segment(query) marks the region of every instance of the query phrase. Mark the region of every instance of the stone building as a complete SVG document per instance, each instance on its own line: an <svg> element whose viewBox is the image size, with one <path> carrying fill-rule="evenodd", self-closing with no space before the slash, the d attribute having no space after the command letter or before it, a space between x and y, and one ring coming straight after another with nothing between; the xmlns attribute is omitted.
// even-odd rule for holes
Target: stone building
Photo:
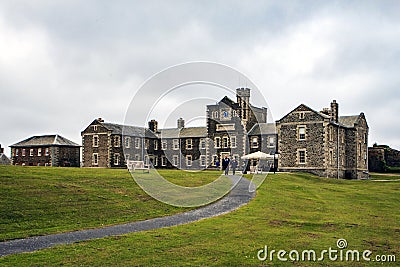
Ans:
<svg viewBox="0 0 400 267"><path fill-rule="evenodd" d="M1 147L1 143L0 146L0 165L10 165L11 163L10 159L4 154L4 148Z"/></svg>
<svg viewBox="0 0 400 267"><path fill-rule="evenodd" d="M33 136L15 144L11 145L11 160L13 165L34 166L43 166L66 167L80 167L80 145L77 144L59 135L44 135L42 136Z"/></svg>
<svg viewBox="0 0 400 267"><path fill-rule="evenodd" d="M314 173L320 176L341 178L356 179L364 178L368 177L368 159L367 155L368 133L369 130L364 113L353 116L339 116L339 112L338 103L334 100L330 107L318 112L303 104L300 105L276 122L278 135L279 159L278 163L280 171L301 171Z"/></svg>
<svg viewBox="0 0 400 267"><path fill-rule="evenodd" d="M374 144L373 147L368 147L368 165L369 171L374 172L400 171L400 151L392 148L386 145L380 145Z"/></svg>
<svg viewBox="0 0 400 267"><path fill-rule="evenodd" d="M238 159L249 151L248 131L252 129L257 123L266 123L267 117L267 109L254 107L250 103L250 88L238 88L237 93L237 103L225 96L216 105L207 105L207 127L186 127L183 118L178 119L176 128L159 129L157 121L153 120L149 122L148 128L107 123L100 119L95 120L81 132L83 149L82 154L84 167L125 167L127 159L144 161L147 166L150 162L155 168L170 168L193 169L216 168L216 161L221 161L223 157L228 156L236 157ZM260 149L265 144L260 142Z"/></svg>

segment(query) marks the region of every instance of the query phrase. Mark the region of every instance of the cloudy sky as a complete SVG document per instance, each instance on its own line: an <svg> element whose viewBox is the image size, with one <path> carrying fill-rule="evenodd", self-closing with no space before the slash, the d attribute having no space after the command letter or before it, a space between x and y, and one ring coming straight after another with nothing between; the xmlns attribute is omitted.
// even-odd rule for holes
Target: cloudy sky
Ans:
<svg viewBox="0 0 400 267"><path fill-rule="evenodd" d="M228 65L247 75L257 86L266 98L274 119L279 119L299 104L304 103L317 110L328 107L332 99L338 100L341 115L365 113L370 127L370 144L375 142L388 144L400 150L400 1L394 1L72 1L32 1L2 0L0 6L0 143L3 148L32 135L58 133L80 144L80 133L94 118L101 117L108 121L122 123L130 101L143 82L154 74L172 65L192 61L211 61Z"/></svg>

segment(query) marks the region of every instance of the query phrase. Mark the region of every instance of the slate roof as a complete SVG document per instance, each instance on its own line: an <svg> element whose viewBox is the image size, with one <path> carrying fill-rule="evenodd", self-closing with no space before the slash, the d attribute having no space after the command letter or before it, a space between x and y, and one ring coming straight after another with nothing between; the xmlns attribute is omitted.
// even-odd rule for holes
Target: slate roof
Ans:
<svg viewBox="0 0 400 267"><path fill-rule="evenodd" d="M354 127L356 123L359 118L359 115L354 115L350 116L340 116L339 119L339 123L344 126L347 127Z"/></svg>
<svg viewBox="0 0 400 267"><path fill-rule="evenodd" d="M68 146L79 147L81 146L73 142L68 139L57 134L53 135L33 136L17 143L10 146L11 147L28 147L47 146Z"/></svg>
<svg viewBox="0 0 400 267"><path fill-rule="evenodd" d="M273 134L277 134L275 123L257 123L251 128L248 134L249 135L259 135L264 134L262 135Z"/></svg>
<svg viewBox="0 0 400 267"><path fill-rule="evenodd" d="M122 134L130 136L144 137L150 137L154 138L156 137L154 133L148 129L143 127L116 124L112 123L102 123L107 129L111 130L112 134Z"/></svg>
<svg viewBox="0 0 400 267"><path fill-rule="evenodd" d="M207 128L205 127L189 127L187 128L173 128L161 129L159 133L156 135L160 138L180 138L201 137L207 137Z"/></svg>

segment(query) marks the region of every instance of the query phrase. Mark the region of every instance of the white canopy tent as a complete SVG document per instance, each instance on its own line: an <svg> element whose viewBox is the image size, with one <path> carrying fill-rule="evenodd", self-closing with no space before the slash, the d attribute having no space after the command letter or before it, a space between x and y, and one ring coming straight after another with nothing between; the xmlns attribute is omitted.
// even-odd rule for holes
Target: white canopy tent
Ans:
<svg viewBox="0 0 400 267"><path fill-rule="evenodd" d="M272 155L259 151L256 152L242 156L241 158L244 159L254 159L271 160L275 159L277 155L274 158L274 155Z"/></svg>

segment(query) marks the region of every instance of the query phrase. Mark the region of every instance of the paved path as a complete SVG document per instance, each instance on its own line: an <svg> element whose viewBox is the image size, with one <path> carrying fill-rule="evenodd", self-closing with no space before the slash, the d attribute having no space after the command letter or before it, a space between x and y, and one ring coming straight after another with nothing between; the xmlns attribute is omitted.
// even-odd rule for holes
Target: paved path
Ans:
<svg viewBox="0 0 400 267"><path fill-rule="evenodd" d="M155 229L184 224L207 218L213 217L230 212L246 204L255 196L255 192L249 192L250 181L244 178L240 179L240 176L229 176L234 182L240 180L233 190L223 198L212 204L194 210L174 215L118 225L110 226L102 228L85 230L27 238L8 241L0 243L0 256L3 256L25 252L30 252L62 244L70 244L75 242L112 236Z"/></svg>

